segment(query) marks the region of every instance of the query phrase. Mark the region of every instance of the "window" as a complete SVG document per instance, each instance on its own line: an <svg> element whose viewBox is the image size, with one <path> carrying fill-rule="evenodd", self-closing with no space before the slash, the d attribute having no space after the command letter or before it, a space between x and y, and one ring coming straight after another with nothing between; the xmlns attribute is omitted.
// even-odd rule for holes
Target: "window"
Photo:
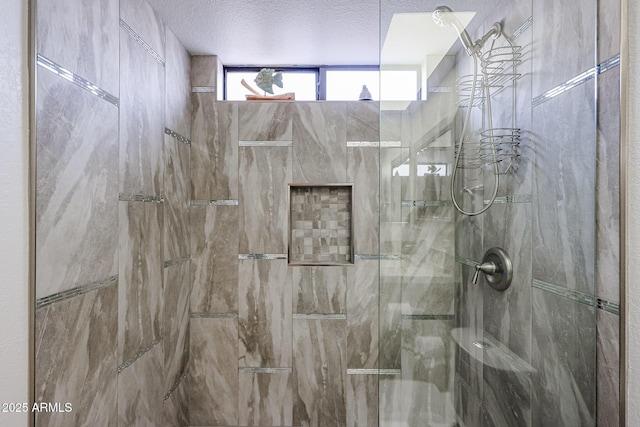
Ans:
<svg viewBox="0 0 640 427"><path fill-rule="evenodd" d="M341 101L358 100L364 85L366 85L374 100L395 101L409 101L418 99L418 91L417 70L385 70L381 72L377 66L356 66L340 67L295 68L269 67L282 72L284 88L273 86L274 94L281 94L294 91L296 100L326 100ZM251 92L241 84L242 79L256 90L260 91L253 80L262 67L225 67L225 100L246 100L245 96Z"/></svg>
<svg viewBox="0 0 640 427"><path fill-rule="evenodd" d="M289 92L295 92L296 100L316 100L318 73L318 69L286 69L274 68L278 71L282 71L283 81L283 89L273 85L274 94L283 94ZM225 68L225 99L230 101L245 100L245 96L251 92L241 84L243 79L252 87L256 90L262 92L253 81L261 68L247 67L237 68Z"/></svg>

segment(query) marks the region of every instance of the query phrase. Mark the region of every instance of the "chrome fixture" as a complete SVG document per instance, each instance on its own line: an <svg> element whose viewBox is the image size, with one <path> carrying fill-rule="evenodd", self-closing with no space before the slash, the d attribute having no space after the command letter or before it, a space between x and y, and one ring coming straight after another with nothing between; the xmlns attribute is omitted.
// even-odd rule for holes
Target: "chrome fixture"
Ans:
<svg viewBox="0 0 640 427"><path fill-rule="evenodd" d="M506 251L498 247L493 247L486 252L480 264L475 267L475 272L472 280L473 284L477 284L480 271L485 274L487 283L496 290L504 291L510 286L513 275L513 268L511 260Z"/></svg>
<svg viewBox="0 0 640 427"><path fill-rule="evenodd" d="M458 106L467 108L459 143L456 144L455 158L452 174L450 191L453 205L460 213L470 216L478 215L488 210L496 199L499 186L499 175L507 173L511 168L513 160L518 156L515 150L520 140L520 129L515 127L515 84L512 84L512 126L508 128L497 128L493 126L491 103L491 95L503 89L505 85L516 80L520 75L516 73L516 67L521 61L521 48L515 45L503 34L501 23L495 22L489 31L474 43L449 6L438 6L432 14L434 22L441 27L454 27L465 50L473 59L473 75L458 78L457 93L463 97ZM490 167L495 179L493 192L488 204L478 211L465 211L458 201L454 190L456 181L457 169L478 169L484 166ZM486 112L483 116L482 130L475 133L468 131L472 107L486 106ZM504 46L495 48L495 42L502 35L505 40ZM489 39L494 39L487 51L483 53L484 46ZM481 63L481 78L479 78L478 62Z"/></svg>

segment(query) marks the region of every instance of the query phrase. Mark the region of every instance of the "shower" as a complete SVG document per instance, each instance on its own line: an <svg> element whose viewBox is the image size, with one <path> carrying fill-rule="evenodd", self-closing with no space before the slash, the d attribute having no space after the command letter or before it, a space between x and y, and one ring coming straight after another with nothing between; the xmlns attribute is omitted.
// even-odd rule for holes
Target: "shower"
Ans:
<svg viewBox="0 0 640 427"><path fill-rule="evenodd" d="M491 88L502 89L504 84L511 77L516 80L515 67L519 61L519 50L505 37L507 49L493 47L497 38L503 36L502 25L496 21L489 31L473 43L469 34L450 8L446 6L438 6L432 14L434 22L441 27L454 27L467 54L473 58L473 76L465 81L459 91L469 94L467 109L459 144L457 144L451 182L450 192L453 204L460 213L470 216L478 215L488 210L496 199L499 186L499 175L507 172L511 164L501 172L498 164L504 160L511 160L516 156L511 150L504 151L504 147L513 147L519 143L519 131L514 124L509 128L493 128L491 102ZM477 211L465 211L456 198L454 187L458 168L480 167L490 163L495 180L491 198L484 208ZM478 105L486 105L486 126L481 133L480 141L476 143L467 140L472 107ZM489 51L483 53L484 45L493 38ZM482 78L479 80L478 62L481 63ZM471 151L464 146L471 146ZM506 71L510 65L512 70Z"/></svg>

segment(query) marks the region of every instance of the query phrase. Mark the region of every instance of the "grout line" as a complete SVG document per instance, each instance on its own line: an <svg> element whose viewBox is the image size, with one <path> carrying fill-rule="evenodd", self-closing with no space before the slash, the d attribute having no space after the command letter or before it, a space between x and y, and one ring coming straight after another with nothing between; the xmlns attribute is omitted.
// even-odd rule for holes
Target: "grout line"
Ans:
<svg viewBox="0 0 640 427"><path fill-rule="evenodd" d="M347 320L347 314L330 314L332 313L323 314L322 313L308 314L296 313L292 315L294 319L317 320Z"/></svg>

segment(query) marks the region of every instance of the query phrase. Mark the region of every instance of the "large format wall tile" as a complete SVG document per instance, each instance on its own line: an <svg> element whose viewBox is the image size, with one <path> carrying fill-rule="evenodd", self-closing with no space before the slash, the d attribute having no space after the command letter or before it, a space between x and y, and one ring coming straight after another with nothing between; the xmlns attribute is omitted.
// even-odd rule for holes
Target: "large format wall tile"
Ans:
<svg viewBox="0 0 640 427"><path fill-rule="evenodd" d="M291 175L292 151L290 147L241 147L239 157L240 179L239 184L240 224L239 253L248 254L282 254L287 252L288 225L288 185L291 181Z"/></svg>
<svg viewBox="0 0 640 427"><path fill-rule="evenodd" d="M165 134L165 162L164 187L165 195L164 238L164 251L163 256L165 261L180 259L188 256L190 252L189 225L189 204L190 196L189 179L190 171L189 146L170 136Z"/></svg>
<svg viewBox="0 0 640 427"><path fill-rule="evenodd" d="M593 426L595 422L596 384L596 337L594 308L553 294L539 289L533 289L533 299L532 364L534 369L533 382L532 426L569 425Z"/></svg>
<svg viewBox="0 0 640 427"><path fill-rule="evenodd" d="M166 33L166 63L165 67L166 79L166 87L165 126L183 136L189 138L191 130L191 90L190 73L191 57L184 47L167 26Z"/></svg>
<svg viewBox="0 0 640 427"><path fill-rule="evenodd" d="M162 58L165 59L165 26L157 14L146 0L120 0L120 19L124 21L132 30Z"/></svg>
<svg viewBox="0 0 640 427"><path fill-rule="evenodd" d="M118 426L139 426L156 427L164 424L163 396L166 391L163 388L163 375L158 373L163 372L163 346L159 344L152 348L118 375Z"/></svg>
<svg viewBox="0 0 640 427"><path fill-rule="evenodd" d="M36 297L40 298L68 289L104 279L117 274L118 180L117 167L118 113L116 107L41 68L38 75L37 136L36 255Z"/></svg>
<svg viewBox="0 0 640 427"><path fill-rule="evenodd" d="M239 334L238 338L239 354L239 366L248 367L291 367L292 301L292 286L286 260L241 260L239 267L238 287L239 303Z"/></svg>
<svg viewBox="0 0 640 427"><path fill-rule="evenodd" d="M306 314L317 313L346 313L347 271L348 267L328 266L297 266L292 268L293 291L295 296L294 307L294 312Z"/></svg>
<svg viewBox="0 0 640 427"><path fill-rule="evenodd" d="M616 303L620 303L620 150L620 94L619 89L620 75L619 68L615 68L598 76L598 134L596 198L597 203L596 222L596 294L599 298Z"/></svg>
<svg viewBox="0 0 640 427"><path fill-rule="evenodd" d="M401 349L402 327L401 317L402 313L402 279L400 262L393 260L380 260L379 298L379 360L378 364L380 369L401 369Z"/></svg>
<svg viewBox="0 0 640 427"><path fill-rule="evenodd" d="M190 425L204 426L209 425L224 425L235 426L238 422L238 402L239 394L237 337L238 333L237 320L228 318L192 318L190 327L191 331L190 350L192 362L188 377L189 391L189 417Z"/></svg>
<svg viewBox="0 0 640 427"><path fill-rule="evenodd" d="M435 220L415 218L424 209L434 209L432 208L417 208L413 207L411 213L412 217L402 229L402 261L404 278L419 277L438 278L444 280L453 279L453 269L455 261L453 244L455 235L455 228L449 207L435 209L446 209L444 218ZM429 218L429 214L425 212L425 218Z"/></svg>
<svg viewBox="0 0 640 427"><path fill-rule="evenodd" d="M361 426L374 427L378 426L378 375L348 375L346 389L346 413L347 411L346 424L347 427L357 427Z"/></svg>
<svg viewBox="0 0 640 427"><path fill-rule="evenodd" d="M190 211L191 237L191 258L192 262L191 273L192 290L191 297L191 312L231 313L237 312L238 308L238 206L191 206Z"/></svg>
<svg viewBox="0 0 640 427"><path fill-rule="evenodd" d="M204 87L215 88L219 87L217 82L221 81L222 65L219 59L216 55L193 55L191 58L191 77L192 87Z"/></svg>
<svg viewBox="0 0 640 427"><path fill-rule="evenodd" d="M620 34L621 24L621 2L618 0L602 0L597 2L598 6L598 43L597 47L598 51L598 63L602 62L620 53L621 47L621 38Z"/></svg>
<svg viewBox="0 0 640 427"><path fill-rule="evenodd" d="M192 198L198 200L233 200L238 198L238 103L216 102L215 94L207 93L193 93L192 98L193 117L191 132L192 141L191 152L191 176Z"/></svg>
<svg viewBox="0 0 640 427"><path fill-rule="evenodd" d="M163 340L164 350L164 392L168 392L179 380L186 370L189 358L189 301L190 291L189 270L190 264L188 260L181 263L164 268L164 336Z"/></svg>
<svg viewBox="0 0 640 427"><path fill-rule="evenodd" d="M380 139L380 102L348 102L346 108L347 141L361 141L378 142Z"/></svg>
<svg viewBox="0 0 640 427"><path fill-rule="evenodd" d="M619 316L602 310L597 310L597 361L598 365L597 380L597 426L602 427L612 427L620 425L620 396L619 392L620 384L620 341L619 332L620 320Z"/></svg>
<svg viewBox="0 0 640 427"><path fill-rule="evenodd" d="M293 332L294 351L293 382L294 409L293 424L303 426L344 426L346 422L346 405L345 401L346 373L346 320L318 320L294 319Z"/></svg>
<svg viewBox="0 0 640 427"><path fill-rule="evenodd" d="M595 66L596 12L596 2L583 2L579 0L571 0L560 2L549 0L536 0L533 4L533 22L538 24L533 24L535 45L534 44L533 95L535 97L560 84ZM580 122L567 120L567 123L575 124Z"/></svg>
<svg viewBox="0 0 640 427"><path fill-rule="evenodd" d="M292 141L292 112L295 105L291 103L273 102L264 102L254 103L248 102L246 103L240 103L238 109L239 137L239 141Z"/></svg>
<svg viewBox="0 0 640 427"><path fill-rule="evenodd" d="M239 426L287 426L292 425L293 400L292 393L291 373L239 373Z"/></svg>
<svg viewBox="0 0 640 427"><path fill-rule="evenodd" d="M379 173L380 165L378 148L347 148L347 181L354 183L353 196L353 212L352 216L354 248L356 254L379 254L379 240L380 218L378 213L379 199Z"/></svg>
<svg viewBox="0 0 640 427"><path fill-rule="evenodd" d="M163 206L156 203L128 202L120 202L120 256L119 267L120 281L119 288L118 343L120 364L128 360L142 349L161 339L162 334L163 300L162 241Z"/></svg>
<svg viewBox="0 0 640 427"><path fill-rule="evenodd" d="M536 151L535 163L533 229L533 278L593 295L594 290L595 228L596 129L595 125L594 82L589 81L534 108L534 127ZM574 125L582 122L581 126Z"/></svg>
<svg viewBox="0 0 640 427"><path fill-rule="evenodd" d="M348 369L359 368L369 369L378 367L378 356L379 318L378 314L379 294L379 269L378 260L356 260L354 267L348 268L347 285L347 365Z"/></svg>
<svg viewBox="0 0 640 427"><path fill-rule="evenodd" d="M164 108L165 72L164 67L155 59L125 30L121 28L120 33L120 160L120 193L150 196L158 196L162 193L163 177Z"/></svg>
<svg viewBox="0 0 640 427"><path fill-rule="evenodd" d="M454 361L453 340L451 334L452 322L439 320L403 320L402 355L402 397L401 401L402 409L407 425L451 425L455 419L453 387L454 381Z"/></svg>
<svg viewBox="0 0 640 427"><path fill-rule="evenodd" d="M164 403L163 405L164 409L164 414L167 426L176 427L185 427L189 426L188 417L188 396L187 381L183 380Z"/></svg>
<svg viewBox="0 0 640 427"><path fill-rule="evenodd" d="M117 423L117 395L116 391L117 353L116 335L117 327L117 285L107 287L36 310L36 331L35 402L50 402L71 403L73 411L65 413L47 412L38 413L36 417L36 425L59 426L104 426L115 427Z"/></svg>
<svg viewBox="0 0 640 427"><path fill-rule="evenodd" d="M294 183L346 183L346 103L340 102L312 103L295 103L293 118L293 136L294 142L293 177Z"/></svg>
<svg viewBox="0 0 640 427"><path fill-rule="evenodd" d="M119 94L118 80L119 48L118 34L119 24L118 0L99 0L95 2L88 2L80 0L38 0L37 5L37 53L85 79L114 96Z"/></svg>
<svg viewBox="0 0 640 427"><path fill-rule="evenodd" d="M513 278L510 287L504 291L497 291L489 286L482 274L477 284L482 287L483 297L483 320L484 330L524 360L530 361L531 353L531 294L532 290L531 243L531 203L494 205L491 209L491 214L486 217L484 223L484 245L487 249L493 247L499 247L505 250L510 256L513 267Z"/></svg>

